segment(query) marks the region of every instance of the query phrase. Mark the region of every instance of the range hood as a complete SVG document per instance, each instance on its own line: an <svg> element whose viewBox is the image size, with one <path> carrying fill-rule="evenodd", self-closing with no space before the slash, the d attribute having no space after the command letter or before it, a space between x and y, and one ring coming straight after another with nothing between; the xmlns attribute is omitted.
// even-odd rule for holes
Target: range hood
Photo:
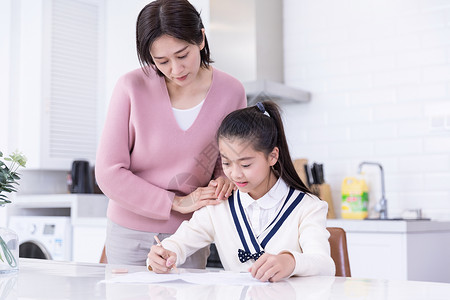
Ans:
<svg viewBox="0 0 450 300"><path fill-rule="evenodd" d="M249 105L269 99L274 101L286 103L298 103L311 101L311 94L307 91L288 86L284 82L283 33L283 10L282 5L283 1L275 0L209 0L209 30L208 35L212 56L215 62L215 66L239 79L243 84L245 88Z"/></svg>
<svg viewBox="0 0 450 300"><path fill-rule="evenodd" d="M252 105L258 102L258 101L271 100L279 102L293 103L310 101L311 97L310 93L306 91L288 86L284 84L269 80L256 80L256 81L243 82L246 91L248 104Z"/></svg>

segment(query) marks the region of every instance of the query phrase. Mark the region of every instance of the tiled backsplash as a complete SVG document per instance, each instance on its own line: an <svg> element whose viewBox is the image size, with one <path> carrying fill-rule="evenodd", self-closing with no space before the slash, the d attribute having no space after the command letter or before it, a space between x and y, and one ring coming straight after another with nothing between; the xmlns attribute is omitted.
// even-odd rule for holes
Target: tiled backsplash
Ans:
<svg viewBox="0 0 450 300"><path fill-rule="evenodd" d="M386 195L391 216L396 215L407 209L423 208L424 216L450 220L450 2L444 1L409 0L387 1L355 0L284 0L284 29L285 83L312 92L312 101L305 105L283 106L289 142L294 158L304 157L324 164L326 181L332 185L334 202L339 213L341 183L345 176L356 174L358 164L363 160L378 161L384 166L386 178ZM372 199L380 199L378 170L367 168L366 172L373 178Z"/></svg>

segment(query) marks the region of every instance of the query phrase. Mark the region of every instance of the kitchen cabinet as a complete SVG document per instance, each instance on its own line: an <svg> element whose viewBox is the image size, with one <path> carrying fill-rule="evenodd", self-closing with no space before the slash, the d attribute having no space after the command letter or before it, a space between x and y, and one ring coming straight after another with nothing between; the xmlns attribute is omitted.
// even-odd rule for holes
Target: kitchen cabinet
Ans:
<svg viewBox="0 0 450 300"><path fill-rule="evenodd" d="M450 239L450 222L423 220L358 220L328 219L327 226L333 227L341 227L346 231L351 273L353 277L366 278L409 280L445 282L450 282Z"/></svg>
<svg viewBox="0 0 450 300"><path fill-rule="evenodd" d="M103 68L104 0L21 0L11 1L12 29L16 34L10 36L12 46L15 50L10 53L12 63L10 72L15 84L11 88L10 110L14 116L14 126L10 125L8 149L20 149L28 158L27 169L38 169L67 170L74 159L94 160L97 142L99 101L102 95Z"/></svg>
<svg viewBox="0 0 450 300"><path fill-rule="evenodd" d="M73 222L72 243L72 261L79 262L86 262L99 263L103 248L105 244L106 236L106 226L107 222L106 218L97 218L95 219L91 218L89 219L78 219Z"/></svg>
<svg viewBox="0 0 450 300"><path fill-rule="evenodd" d="M107 223L106 214L108 199L105 195L95 194L50 194L48 195L28 195L18 196L11 205L8 206L8 216L40 216L44 218L47 216L65 216L70 217L71 231L71 259L72 261L98 263L102 252L106 237L106 225Z"/></svg>

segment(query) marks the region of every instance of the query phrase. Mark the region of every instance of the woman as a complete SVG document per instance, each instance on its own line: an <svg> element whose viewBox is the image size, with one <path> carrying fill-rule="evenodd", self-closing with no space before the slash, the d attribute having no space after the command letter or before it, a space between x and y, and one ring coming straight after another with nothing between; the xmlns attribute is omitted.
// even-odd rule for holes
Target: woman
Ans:
<svg viewBox="0 0 450 300"><path fill-rule="evenodd" d="M144 7L138 16L136 28L137 53L142 68L129 72L119 79L114 90L98 150L96 165L96 178L101 189L110 199L107 212L108 222L106 245L106 255L109 263L144 265L146 256L154 242L154 234L162 239L174 233L182 221L190 218L192 212L204 206L217 204L229 197L234 186L222 173L215 133L222 119L230 112L246 106L245 92L241 83L234 78L212 67L207 39L200 15L187 0L157 0ZM207 247L190 256L183 267L204 268L209 251Z"/></svg>

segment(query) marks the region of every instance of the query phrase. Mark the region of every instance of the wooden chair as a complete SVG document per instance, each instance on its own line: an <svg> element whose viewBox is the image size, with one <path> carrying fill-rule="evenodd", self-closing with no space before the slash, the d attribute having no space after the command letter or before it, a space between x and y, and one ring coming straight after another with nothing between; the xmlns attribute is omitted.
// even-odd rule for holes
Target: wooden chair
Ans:
<svg viewBox="0 0 450 300"><path fill-rule="evenodd" d="M102 251L99 263L107 264L107 259L105 250L105 246L104 246Z"/></svg>
<svg viewBox="0 0 450 300"><path fill-rule="evenodd" d="M331 252L331 256L336 266L336 276L343 277L351 277L351 273L350 268L348 252L347 246L346 233L342 228L336 227L327 227L327 229L330 233L330 237L329 240Z"/></svg>

